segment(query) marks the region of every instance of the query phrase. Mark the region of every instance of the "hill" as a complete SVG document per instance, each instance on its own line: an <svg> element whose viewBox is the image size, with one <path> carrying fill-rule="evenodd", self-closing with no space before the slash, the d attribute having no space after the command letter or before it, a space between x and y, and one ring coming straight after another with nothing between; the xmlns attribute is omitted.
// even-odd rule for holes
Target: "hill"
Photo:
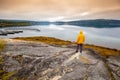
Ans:
<svg viewBox="0 0 120 80"><path fill-rule="evenodd" d="M113 20L103 19L89 20L84 20L70 21L64 22L66 21L58 21L54 22L44 21L34 21L20 20L2 20L1 18L0 23L0 27L4 27L19 26L25 26L40 25L48 25L52 24L57 25L70 25L79 26L88 27L103 28L113 28L120 27L120 20Z"/></svg>
<svg viewBox="0 0 120 80"><path fill-rule="evenodd" d="M21 20L6 20L0 19L0 27L13 27L26 26L39 25L48 25L51 24L47 21L35 21Z"/></svg>
<svg viewBox="0 0 120 80"><path fill-rule="evenodd" d="M6 43L6 46L2 51L0 55L0 79L5 80L119 80L120 76L119 71L120 71L119 66L120 68L119 60L120 62L120 56L110 56L107 58L106 58L102 56L97 52L92 49L87 49L89 48L84 49L82 54L76 53L75 54L74 49L72 46L71 48L68 46L52 46L41 42L25 41L13 39L4 39ZM63 41L61 39L60 42L65 42L67 41ZM54 38L54 42L55 40L59 41L59 40ZM53 38L49 40L53 41ZM46 38L47 37L43 38L45 40Z"/></svg>
<svg viewBox="0 0 120 80"><path fill-rule="evenodd" d="M39 36L35 36L37 37L23 37L13 38L15 39L28 41L41 42L54 46L63 47L75 48L76 47L76 43L75 42L67 41L55 38L51 37ZM87 48L95 50L105 57L108 57L114 55L112 56L116 55L120 55L120 50L108 48L100 46L93 45L87 44L86 45L85 43L84 48Z"/></svg>
<svg viewBox="0 0 120 80"><path fill-rule="evenodd" d="M61 22L57 21L59 22L55 22L52 24L59 25L71 25L78 26L89 27L102 28L111 28L120 27L120 20L115 20L101 19L98 19L94 20L84 20L70 21L66 22L62 21L64 22L60 21Z"/></svg>
<svg viewBox="0 0 120 80"><path fill-rule="evenodd" d="M120 27L120 20L108 20L102 19L99 19L95 20L87 20L73 21L67 23L71 25L82 26L92 27L101 28L111 28Z"/></svg>

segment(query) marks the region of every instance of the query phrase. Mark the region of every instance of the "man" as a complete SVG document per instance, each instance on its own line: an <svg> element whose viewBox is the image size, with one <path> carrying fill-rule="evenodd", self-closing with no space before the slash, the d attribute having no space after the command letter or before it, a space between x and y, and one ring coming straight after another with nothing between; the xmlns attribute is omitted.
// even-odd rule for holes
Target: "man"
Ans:
<svg viewBox="0 0 120 80"><path fill-rule="evenodd" d="M80 48L80 53L82 53L82 48L85 41L85 36L82 30L80 30L80 32L77 38L77 46L76 51L77 53Z"/></svg>

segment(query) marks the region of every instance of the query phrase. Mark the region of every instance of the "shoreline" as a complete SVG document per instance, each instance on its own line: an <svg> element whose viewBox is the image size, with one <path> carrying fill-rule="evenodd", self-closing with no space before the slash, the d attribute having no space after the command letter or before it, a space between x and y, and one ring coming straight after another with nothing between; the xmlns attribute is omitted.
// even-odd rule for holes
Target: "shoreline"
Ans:
<svg viewBox="0 0 120 80"><path fill-rule="evenodd" d="M69 41L67 40L63 40L56 38L52 37L40 36L37 36L33 37L23 37L11 38L14 39L21 40L30 41L37 42L41 42L54 46L62 47L75 48L76 47L76 43L74 42ZM84 49L91 49L96 51L102 55L102 56L107 57L112 56L116 56L120 55L120 50L112 48L105 47L92 44L84 44Z"/></svg>
<svg viewBox="0 0 120 80"><path fill-rule="evenodd" d="M36 42L40 42L53 46L58 47L69 48L73 48L75 51L76 47L76 43L75 42L67 41L69 40L64 40L52 37L41 36L37 36L35 37L22 37L10 38L13 40L19 40L17 41L21 40L25 41L29 41L33 43ZM105 47L92 44L84 44L83 49L88 49L96 52L107 58L107 57L112 56L119 56L120 54L120 50L112 48ZM8 39L2 39L4 38L0 39L1 40L10 40ZM3 47L1 50L4 49Z"/></svg>
<svg viewBox="0 0 120 80"><path fill-rule="evenodd" d="M1 78L4 80L12 79L11 80L15 79L20 80L26 79L27 80L31 79L35 80L39 79L43 80L44 79L53 80L53 79L57 80L56 78L56 74L58 77L59 75L62 80L66 80L66 78L64 77L67 77L67 80L70 80L74 74L80 76L81 77L80 75L82 71L86 73L87 74L91 74L87 77L90 78L91 76L93 80L96 73L97 74L101 75L105 75L106 76L101 76L99 77L105 79L109 78L111 79L118 80L119 78L119 74L115 71L119 71L119 69L120 53L118 57L118 55L117 55L120 51L109 49L107 48L97 47L93 45L84 45L84 49L82 54L79 57L79 59L74 57L78 55L78 54L79 53L75 54L75 50L76 44L69 41L66 41L54 38L46 37L36 37L28 38L28 37L23 40L23 38L16 39L0 39L0 47L1 45L5 48L1 51L0 58L0 65L2 65L0 69L0 78ZM70 77L65 76L66 75L71 75L71 73L75 73ZM115 77L117 76L114 76L113 72L118 75L118 78ZM78 77L76 76L75 75L74 80L78 79ZM2 44L2 40L6 43L4 44ZM94 75L92 71L94 70L95 74ZM34 38L37 41L33 41ZM84 76L85 75L81 76L85 79ZM45 76L50 76L48 77L43 77ZM100 52L101 54L101 55L99 54ZM86 71L90 70L89 71L89 72ZM106 54L104 53L107 52ZM110 54L107 53L112 53ZM102 70L102 74L101 72Z"/></svg>
<svg viewBox="0 0 120 80"><path fill-rule="evenodd" d="M18 39L19 40L20 39L20 40L25 40L25 41L36 41L36 42L42 42L42 41L40 41L39 40L37 41L37 39L36 40L32 40L32 38L47 38L50 39L51 38L51 39L60 40L67 43L67 44L76 44L74 41L64 40L63 39L55 38L55 37L48 37L48 36L34 36L34 37L15 37L15 38L10 38L10 39ZM96 44L89 44L89 43L86 43L84 45L95 46L95 47L106 48L106 49L112 49L112 50L120 50L115 48L105 47L106 46L96 45ZM47 42L49 44L53 45L50 43ZM28 38L28 39L27 38ZM44 42L44 41L43 42ZM46 42L45 42L46 43ZM54 43L53 43L54 44ZM61 44L62 45L62 44ZM64 45L64 44L63 45Z"/></svg>

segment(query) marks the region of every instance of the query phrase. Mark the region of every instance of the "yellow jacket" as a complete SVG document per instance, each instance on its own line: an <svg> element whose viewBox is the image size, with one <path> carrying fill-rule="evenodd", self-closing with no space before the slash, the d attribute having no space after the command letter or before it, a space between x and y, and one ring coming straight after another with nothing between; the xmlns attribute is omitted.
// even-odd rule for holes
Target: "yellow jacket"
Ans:
<svg viewBox="0 0 120 80"><path fill-rule="evenodd" d="M85 35L84 35L82 30L81 30L77 38L77 44L83 44L85 41Z"/></svg>

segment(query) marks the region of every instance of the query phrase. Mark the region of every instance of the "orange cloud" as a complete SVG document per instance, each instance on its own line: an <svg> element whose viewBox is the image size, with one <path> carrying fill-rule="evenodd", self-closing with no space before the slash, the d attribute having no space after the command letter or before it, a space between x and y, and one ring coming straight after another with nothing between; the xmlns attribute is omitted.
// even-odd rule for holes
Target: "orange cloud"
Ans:
<svg viewBox="0 0 120 80"><path fill-rule="evenodd" d="M0 0L0 18L1 16L3 17L11 15L8 13L12 13L10 14L14 16L16 15L16 17L19 16L25 16L23 17L27 16L30 17L30 16L38 18L46 18L62 16L66 17L73 16L78 14L82 14L86 12L90 14L98 12L102 12L108 10L120 9L120 0Z"/></svg>

